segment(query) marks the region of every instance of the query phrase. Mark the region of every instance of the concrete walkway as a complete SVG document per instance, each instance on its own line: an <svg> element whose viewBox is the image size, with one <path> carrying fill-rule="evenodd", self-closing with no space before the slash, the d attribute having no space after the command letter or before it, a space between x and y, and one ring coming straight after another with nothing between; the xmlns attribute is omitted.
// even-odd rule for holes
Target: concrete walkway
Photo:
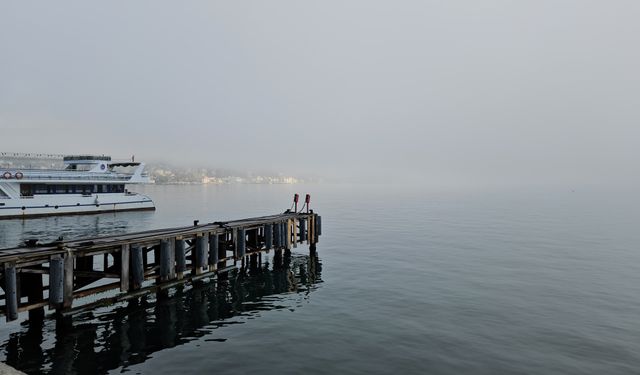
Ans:
<svg viewBox="0 0 640 375"><path fill-rule="evenodd" d="M0 375L24 375L26 374L13 368L9 366L4 363L0 362Z"/></svg>

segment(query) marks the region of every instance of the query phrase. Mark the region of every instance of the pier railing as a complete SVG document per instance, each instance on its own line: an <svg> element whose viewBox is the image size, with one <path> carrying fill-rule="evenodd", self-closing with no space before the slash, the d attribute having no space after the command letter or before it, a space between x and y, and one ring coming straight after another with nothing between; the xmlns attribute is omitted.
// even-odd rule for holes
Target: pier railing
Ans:
<svg viewBox="0 0 640 375"><path fill-rule="evenodd" d="M17 319L19 313L29 311L30 316L44 315L45 308L64 314L72 313L79 308L89 308L95 305L106 304L156 291L161 291L173 286L210 277L222 277L240 262L254 262L266 251L275 251L276 257L305 241L313 252L321 232L321 217L312 211L308 213L286 212L282 214L200 225L195 221L193 226L162 229L50 244L42 247L24 247L0 250L0 284L4 292L0 297L0 306L8 321ZM94 296L91 302L82 304L83 297Z"/></svg>

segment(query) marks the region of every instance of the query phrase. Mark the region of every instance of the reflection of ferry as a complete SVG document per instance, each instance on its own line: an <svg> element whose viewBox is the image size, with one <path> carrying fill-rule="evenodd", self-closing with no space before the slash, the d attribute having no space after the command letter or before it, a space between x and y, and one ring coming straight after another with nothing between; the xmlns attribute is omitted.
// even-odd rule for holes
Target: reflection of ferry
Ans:
<svg viewBox="0 0 640 375"><path fill-rule="evenodd" d="M22 169L8 168L0 169L0 219L55 215L155 209L153 202L148 196L131 192L124 188L126 184L150 183L149 176L143 173L144 163L132 162L113 162L109 156L99 156L83 155L81 156L67 156L63 157L64 169Z"/></svg>

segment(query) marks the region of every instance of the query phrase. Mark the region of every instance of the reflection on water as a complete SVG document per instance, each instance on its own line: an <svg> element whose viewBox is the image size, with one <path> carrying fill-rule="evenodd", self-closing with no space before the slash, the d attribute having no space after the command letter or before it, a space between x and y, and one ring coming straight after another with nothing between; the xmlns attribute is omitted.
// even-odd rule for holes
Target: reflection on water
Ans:
<svg viewBox="0 0 640 375"><path fill-rule="evenodd" d="M61 236L67 240L116 234L148 229L154 213L149 211L134 212L107 213L92 215L83 215L57 216L19 220L1 220L0 225L0 248L22 246L25 239L37 239L42 243L52 242Z"/></svg>
<svg viewBox="0 0 640 375"><path fill-rule="evenodd" d="M101 373L143 362L154 352L181 345L206 336L206 341L225 341L224 327L233 324L242 324L247 317L254 317L265 311L283 309L294 310L321 282L321 264L315 252L311 250L310 255L271 253L271 259L259 264L255 262L244 268L231 271L226 279L171 289L168 295L147 296L104 309L84 313L69 319L49 320L23 323L22 330L13 334L0 347L6 363L28 373L46 372L55 374L84 373Z"/></svg>

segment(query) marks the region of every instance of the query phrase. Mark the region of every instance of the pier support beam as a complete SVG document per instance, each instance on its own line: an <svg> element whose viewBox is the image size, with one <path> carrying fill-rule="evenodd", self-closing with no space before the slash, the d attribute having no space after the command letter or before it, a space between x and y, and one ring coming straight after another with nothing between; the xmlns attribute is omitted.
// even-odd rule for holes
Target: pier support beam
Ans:
<svg viewBox="0 0 640 375"><path fill-rule="evenodd" d="M144 268L143 251L140 246L135 246L131 248L131 263L132 279L131 290L136 290L140 289L144 280Z"/></svg>
<svg viewBox="0 0 640 375"><path fill-rule="evenodd" d="M63 301L62 308L71 308L73 301L74 279L74 258L73 254L71 250L67 250L67 252L64 256L64 278L63 297Z"/></svg>
<svg viewBox="0 0 640 375"><path fill-rule="evenodd" d="M227 254L226 242L227 234L225 233L220 236L218 236L219 245L218 246L218 257L217 270L221 270L225 268L226 268L226 252ZM226 273L222 275L218 273L218 278L225 277ZM220 238L222 238L223 243L220 243Z"/></svg>
<svg viewBox="0 0 640 375"><path fill-rule="evenodd" d="M172 272L171 256L170 251L171 253L171 247L169 241L165 239L166 240L161 240L160 251L160 258L159 262L160 266L160 281L163 282L170 281Z"/></svg>
<svg viewBox="0 0 640 375"><path fill-rule="evenodd" d="M293 240L292 238L294 248L297 248L298 238L298 228L297 222L298 220L294 218L290 220L292 224L292 228Z"/></svg>
<svg viewBox="0 0 640 375"><path fill-rule="evenodd" d="M184 272L186 268L185 241L181 238L176 238L175 243L175 248L176 268L177 278L181 280L184 276Z"/></svg>
<svg viewBox="0 0 640 375"><path fill-rule="evenodd" d="M274 224L273 225L274 243L276 248L280 248L282 246L281 243L281 227L280 223L276 223Z"/></svg>
<svg viewBox="0 0 640 375"><path fill-rule="evenodd" d="M16 270L15 263L6 263L5 266L4 274L5 282L5 287L6 319L8 321L12 321L18 319L18 308L17 275Z"/></svg>
<svg viewBox="0 0 640 375"><path fill-rule="evenodd" d="M64 299L64 262L62 256L58 255L54 255L50 257L49 266L49 307L55 309L60 309Z"/></svg>
<svg viewBox="0 0 640 375"><path fill-rule="evenodd" d="M21 273L19 280L22 286L20 291L27 296L29 304L37 304L42 302L44 297L43 290L43 274L39 272L40 273ZM44 319L44 306L31 309L29 311L29 320L32 321ZM38 267L40 272L43 268Z"/></svg>
<svg viewBox="0 0 640 375"><path fill-rule="evenodd" d="M273 225L271 224L265 224L264 229L264 236L265 248L266 250L270 250L273 246Z"/></svg>
<svg viewBox="0 0 640 375"><path fill-rule="evenodd" d="M307 241L308 246L316 241L314 241L315 237L315 216L316 215L312 214L308 216L308 226Z"/></svg>
<svg viewBox="0 0 640 375"><path fill-rule="evenodd" d="M321 216L317 215L316 216L316 238L322 234L321 227Z"/></svg>
<svg viewBox="0 0 640 375"><path fill-rule="evenodd" d="M301 242L305 241L307 237L306 226L306 221L304 218L300 218L299 220L300 234L300 239L299 237L300 242Z"/></svg>
<svg viewBox="0 0 640 375"><path fill-rule="evenodd" d="M290 249L292 247L291 246L292 224L291 225L292 220L288 219L287 218L286 225L286 239L285 237L286 243L286 249Z"/></svg>
<svg viewBox="0 0 640 375"><path fill-rule="evenodd" d="M126 292L130 289L129 283L130 285L130 247L127 243L121 246L120 259L120 289L122 292Z"/></svg>
<svg viewBox="0 0 640 375"><path fill-rule="evenodd" d="M244 228L238 228L237 230L236 247L236 259L241 259L245 256L246 252L246 233Z"/></svg>
<svg viewBox="0 0 640 375"><path fill-rule="evenodd" d="M196 238L196 242L193 265L194 269L196 275L199 275L203 273L203 268L207 267L206 246L207 248L206 237L202 234L198 234Z"/></svg>
<svg viewBox="0 0 640 375"><path fill-rule="evenodd" d="M218 234L209 234L209 257L208 259L209 269L212 270L216 269L219 257L219 238Z"/></svg>

